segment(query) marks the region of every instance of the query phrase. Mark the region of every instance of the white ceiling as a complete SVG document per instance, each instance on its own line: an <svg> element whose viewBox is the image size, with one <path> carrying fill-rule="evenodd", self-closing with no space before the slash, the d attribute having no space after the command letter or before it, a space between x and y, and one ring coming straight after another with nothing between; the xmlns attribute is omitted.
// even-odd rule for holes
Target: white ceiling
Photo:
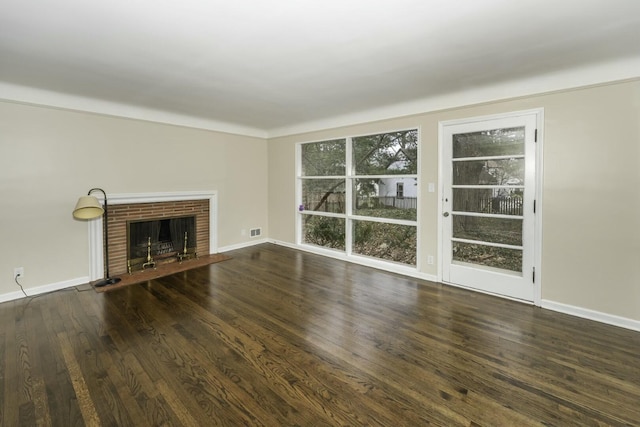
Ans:
<svg viewBox="0 0 640 427"><path fill-rule="evenodd" d="M434 109L640 76L640 0L139 0L89 1L85 0L0 0L0 98L261 136L272 136Z"/></svg>

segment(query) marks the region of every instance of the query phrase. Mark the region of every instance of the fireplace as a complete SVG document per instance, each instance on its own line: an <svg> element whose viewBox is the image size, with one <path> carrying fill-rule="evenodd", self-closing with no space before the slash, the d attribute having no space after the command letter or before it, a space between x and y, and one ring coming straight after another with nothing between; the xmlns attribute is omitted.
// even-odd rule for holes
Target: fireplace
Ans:
<svg viewBox="0 0 640 427"><path fill-rule="evenodd" d="M164 243L154 242L155 252L151 254L157 265L166 262L183 261L200 256L217 253L217 192L181 192L179 193L116 194L109 194L108 218L109 222L109 269L112 276L129 274L130 254L135 253L137 259L140 251L131 251L126 240L130 231L129 224L158 221L153 227L155 233L157 227L163 234ZM90 281L103 277L104 269L102 219L89 222ZM170 227L173 218L176 234L181 234L181 242L172 242L170 246L166 237L166 227ZM189 224L176 227L175 219L193 218L193 229ZM146 246L142 264L134 264L131 269L132 274L141 269L147 257ZM187 256L180 257L184 254L184 235L187 231ZM149 243L147 238L156 236L153 234L146 236L145 246ZM181 231L182 226L187 228ZM151 226L146 226L148 231Z"/></svg>
<svg viewBox="0 0 640 427"><path fill-rule="evenodd" d="M158 218L146 220L139 220L127 221L127 268L129 273L150 268L155 268L161 264L178 262L197 257L196 224L196 215L165 218Z"/></svg>

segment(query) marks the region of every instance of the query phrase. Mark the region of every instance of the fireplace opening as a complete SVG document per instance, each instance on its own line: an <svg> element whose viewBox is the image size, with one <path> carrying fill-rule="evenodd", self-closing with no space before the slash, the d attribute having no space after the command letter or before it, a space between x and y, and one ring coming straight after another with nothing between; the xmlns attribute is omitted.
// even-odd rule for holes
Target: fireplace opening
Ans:
<svg viewBox="0 0 640 427"><path fill-rule="evenodd" d="M186 259L197 258L196 216L181 216L179 217L165 218L146 220L127 221L127 267L129 273L150 268L155 268L159 265L176 261L181 262Z"/></svg>

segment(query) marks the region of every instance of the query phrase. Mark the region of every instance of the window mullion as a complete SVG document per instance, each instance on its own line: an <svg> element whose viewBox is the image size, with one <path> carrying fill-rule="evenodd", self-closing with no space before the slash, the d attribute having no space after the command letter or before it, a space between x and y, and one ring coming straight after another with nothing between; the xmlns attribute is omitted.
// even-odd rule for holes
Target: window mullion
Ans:
<svg viewBox="0 0 640 427"><path fill-rule="evenodd" d="M296 160L295 173L296 177L295 182L295 204L300 207L302 203L302 179L301 181L302 173L302 145L297 143L295 147L296 155ZM302 244L302 233L303 235L302 226L302 215L296 213L295 218L295 234L296 244L298 245Z"/></svg>
<svg viewBox="0 0 640 427"><path fill-rule="evenodd" d="M349 256L352 254L353 232L352 216L353 202L353 179L352 177L355 171L353 169L353 162L352 137L346 137L346 166L345 171L346 175L345 180L345 204L346 202L345 211L346 215L345 224L345 243L346 255Z"/></svg>

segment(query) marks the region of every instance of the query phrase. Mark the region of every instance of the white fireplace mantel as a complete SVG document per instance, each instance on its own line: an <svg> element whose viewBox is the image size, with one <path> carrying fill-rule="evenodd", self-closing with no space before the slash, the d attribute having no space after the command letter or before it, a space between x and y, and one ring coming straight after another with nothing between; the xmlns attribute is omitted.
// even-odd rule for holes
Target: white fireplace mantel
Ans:
<svg viewBox="0 0 640 427"><path fill-rule="evenodd" d="M182 192L142 193L108 194L107 196L109 205L129 204L138 203L154 203L199 200L209 200L209 244L210 254L217 254L217 191L186 191ZM89 275L91 282L104 277L103 224L103 216L88 222L89 232Z"/></svg>

